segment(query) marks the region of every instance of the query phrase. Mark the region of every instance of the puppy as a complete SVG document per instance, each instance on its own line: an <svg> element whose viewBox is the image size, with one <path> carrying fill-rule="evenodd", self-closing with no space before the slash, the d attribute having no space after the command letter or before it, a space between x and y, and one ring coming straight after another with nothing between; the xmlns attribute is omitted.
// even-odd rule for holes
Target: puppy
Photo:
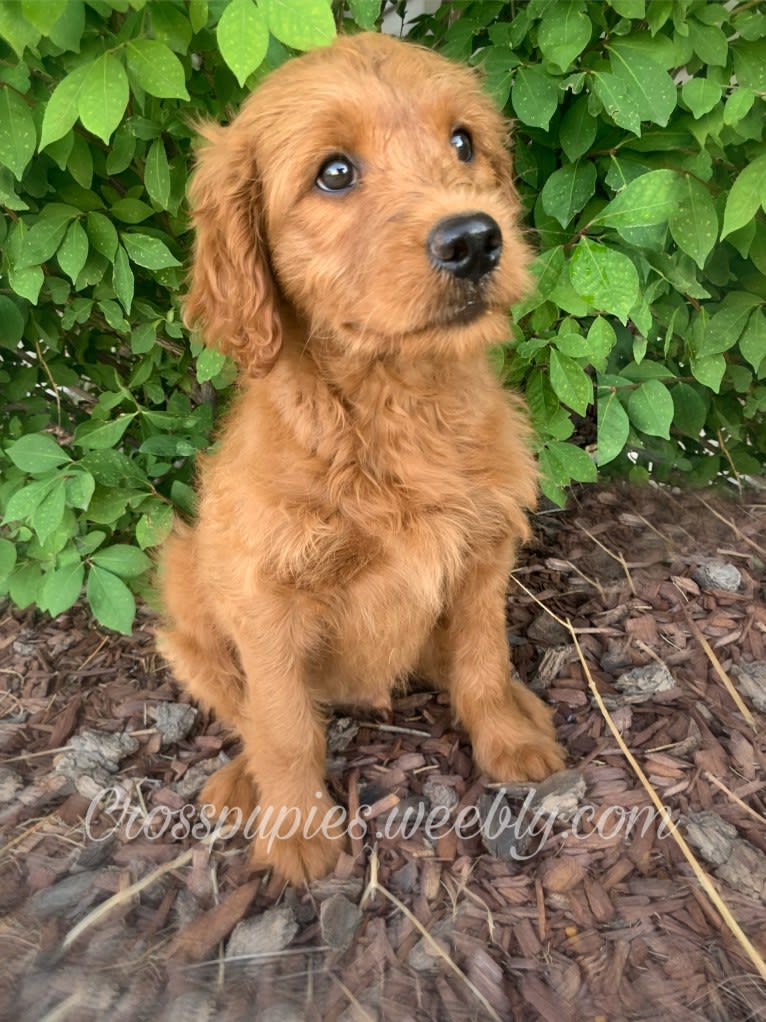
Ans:
<svg viewBox="0 0 766 1022"><path fill-rule="evenodd" d="M301 56L269 75L227 128L208 123L190 191L196 240L186 312L187 323L240 364L240 385L215 452L201 461L199 518L193 529L179 524L162 552L166 624L160 644L179 681L241 736L244 751L210 778L200 798L218 810L291 811L300 820L327 818L333 806L324 782L326 707L337 702L389 707L392 691L414 674L449 692L455 714L469 732L477 766L494 781L540 779L564 765L546 706L511 675L504 614L506 584L517 544L529 535L525 512L536 500L536 469L527 444L529 427L520 401L504 392L487 364L486 348L508 338L507 308L524 290L529 253L519 235L504 121L483 95L472 72L422 48L378 34L361 34ZM318 877L332 868L344 843L337 830L310 826L267 842L261 833L253 842L253 863L272 865L292 883Z"/></svg>

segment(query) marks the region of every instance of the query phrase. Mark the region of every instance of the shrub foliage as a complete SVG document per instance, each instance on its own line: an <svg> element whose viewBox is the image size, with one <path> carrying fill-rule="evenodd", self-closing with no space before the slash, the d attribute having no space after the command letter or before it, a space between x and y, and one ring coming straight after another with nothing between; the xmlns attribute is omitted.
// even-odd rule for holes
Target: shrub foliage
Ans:
<svg viewBox="0 0 766 1022"><path fill-rule="evenodd" d="M233 366L185 336L178 305L190 237L184 203L195 117L223 118L263 76L293 53L330 41L338 24L351 31L380 25L379 0L330 4L325 0L22 0L0 4L0 289L0 510L0 587L16 604L61 614L85 591L96 618L108 627L128 632L151 564L148 553L168 534L174 509L193 513L193 455L209 443L215 407L234 377ZM732 8L705 0L535 0L485 3L450 3L412 23L413 38L482 67L486 86L514 120L516 175L537 250L535 292L515 307L508 345L492 352L500 372L525 390L535 424L547 495L561 504L571 480L592 481L598 473L707 484L720 479L738 484L761 472L766 455L766 146L763 139L766 86L766 9L748 0Z"/></svg>

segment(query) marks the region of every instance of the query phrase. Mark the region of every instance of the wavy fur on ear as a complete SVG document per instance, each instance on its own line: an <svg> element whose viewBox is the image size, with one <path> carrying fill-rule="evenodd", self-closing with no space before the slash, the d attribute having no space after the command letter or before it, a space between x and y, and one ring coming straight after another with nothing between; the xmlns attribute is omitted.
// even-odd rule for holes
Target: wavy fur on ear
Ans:
<svg viewBox="0 0 766 1022"><path fill-rule="evenodd" d="M196 237L189 289L185 302L184 320L187 326L198 328L206 342L235 358L248 374L255 377L267 375L277 358L283 339L273 279L267 261L259 221L259 187L252 151L239 136L236 128L205 123L199 126L200 133L208 142L199 153L189 192Z"/></svg>

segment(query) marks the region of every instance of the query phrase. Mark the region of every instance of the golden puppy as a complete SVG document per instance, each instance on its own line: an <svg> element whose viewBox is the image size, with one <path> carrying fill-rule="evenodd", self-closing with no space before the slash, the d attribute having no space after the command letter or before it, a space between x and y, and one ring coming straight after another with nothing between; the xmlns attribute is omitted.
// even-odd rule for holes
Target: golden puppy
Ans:
<svg viewBox="0 0 766 1022"><path fill-rule="evenodd" d="M525 512L536 500L536 477L522 405L504 392L487 364L486 347L508 337L507 311L525 287L528 251L520 239L504 122L481 91L472 72L429 51L382 35L361 34L301 56L267 77L228 128L209 124L190 192L197 238L185 316L209 342L239 360L240 392L226 418L218 450L202 461L199 520L192 529L179 525L163 551L163 584L167 621L161 645L179 680L242 736L243 752L209 779L201 798L218 808L289 810L314 822L333 807L324 783L326 706L336 702L389 706L392 691L414 673L449 691L455 713L469 731L477 764L493 780L540 779L564 764L547 708L511 675L505 629L504 594L516 547L528 534ZM294 883L332 869L343 842L328 832L309 837L302 827L290 837L253 844L254 863L270 863Z"/></svg>

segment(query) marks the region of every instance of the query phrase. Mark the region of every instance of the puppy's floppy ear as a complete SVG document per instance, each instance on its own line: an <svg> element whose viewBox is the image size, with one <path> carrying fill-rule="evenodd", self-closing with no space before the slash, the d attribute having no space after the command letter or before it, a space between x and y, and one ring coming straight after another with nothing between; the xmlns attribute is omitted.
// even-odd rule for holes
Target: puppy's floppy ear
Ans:
<svg viewBox="0 0 766 1022"><path fill-rule="evenodd" d="M267 374L276 360L281 346L281 327L274 283L268 264L259 221L259 189L252 146L235 125L227 128L205 123L198 128L208 144L200 151L189 191L193 222L196 232L189 290L184 303L184 319L188 327L198 327L207 343L234 357L249 374L256 377Z"/></svg>

